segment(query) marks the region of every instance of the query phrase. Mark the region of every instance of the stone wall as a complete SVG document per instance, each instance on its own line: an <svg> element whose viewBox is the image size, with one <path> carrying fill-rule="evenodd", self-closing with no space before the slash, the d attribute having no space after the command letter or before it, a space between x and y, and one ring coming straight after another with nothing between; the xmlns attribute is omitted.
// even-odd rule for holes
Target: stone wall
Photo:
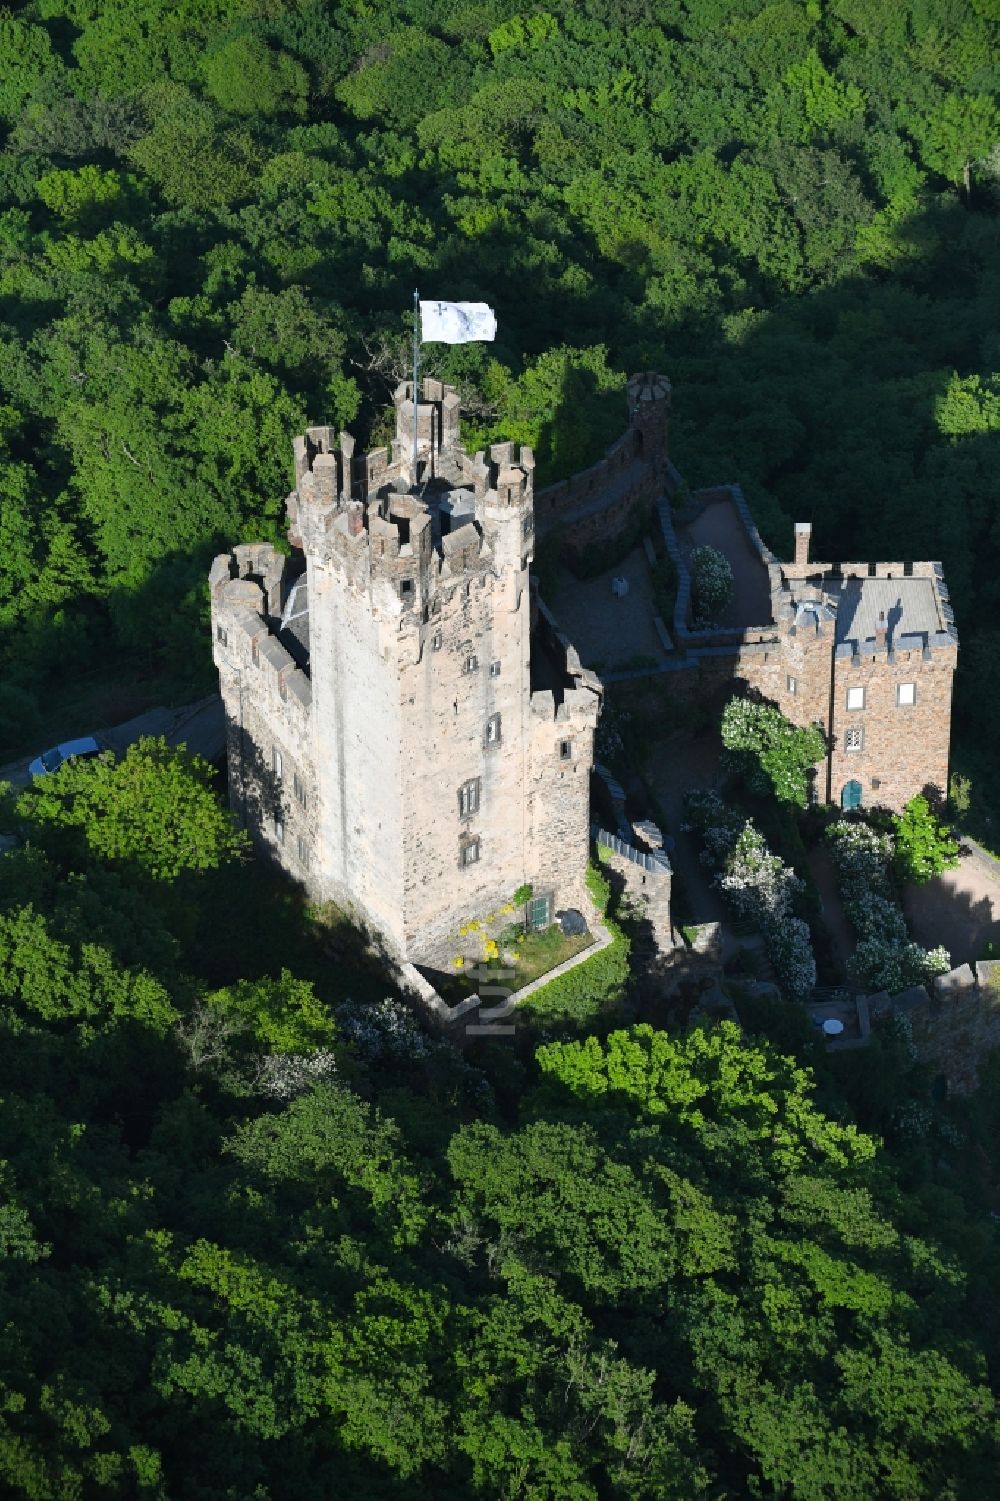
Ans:
<svg viewBox="0 0 1000 1501"><path fill-rule="evenodd" d="M947 794L952 688L957 652L954 644L944 648L879 651L866 655L835 658L831 726L832 743L828 800L840 802L843 785L851 779L861 782L864 803L883 803L900 809L913 797L931 788L941 799ZM864 688L864 708L853 710L847 708L848 687ZM915 704L902 706L898 701L899 684L915 684ZM848 730L861 730L861 750L847 749Z"/></svg>
<svg viewBox="0 0 1000 1501"><path fill-rule="evenodd" d="M668 857L663 851L648 851L637 849L615 834L594 826L592 835L600 850L602 860L623 880L625 893L641 920L648 922L656 949L662 954L671 952L674 943L671 913L672 872Z"/></svg>
<svg viewBox="0 0 1000 1501"><path fill-rule="evenodd" d="M922 986L872 1004L872 1018L894 1016L905 1021L909 1027L917 1059L944 1080L950 1093L966 1094L978 1087L980 1067L995 1049L1000 1048L1000 961L980 961L974 966L964 965L934 980L932 995Z"/></svg>
<svg viewBox="0 0 1000 1501"><path fill-rule="evenodd" d="M316 863L317 794L310 737L311 682L271 631L269 620L279 616L285 602L287 559L268 546L238 548L215 559L210 576L213 647L226 719L230 804L259 847L308 884Z"/></svg>
<svg viewBox="0 0 1000 1501"><path fill-rule="evenodd" d="M643 509L649 508L662 496L667 485L670 384L666 377L649 371L632 377L628 383L629 423L626 431L593 466L536 492L536 516L540 532L558 524L565 526L565 548L571 555L619 535Z"/></svg>

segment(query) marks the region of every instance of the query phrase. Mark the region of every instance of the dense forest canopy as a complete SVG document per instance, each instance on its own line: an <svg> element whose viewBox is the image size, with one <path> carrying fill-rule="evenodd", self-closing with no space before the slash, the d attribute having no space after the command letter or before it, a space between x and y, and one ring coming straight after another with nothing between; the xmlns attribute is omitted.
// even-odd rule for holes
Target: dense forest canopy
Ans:
<svg viewBox="0 0 1000 1501"><path fill-rule="evenodd" d="M673 453L689 481L740 479L774 545L788 548L791 519L813 518L819 555L944 558L962 632L967 740L980 738L1000 674L996 437L999 418L997 0L556 0L544 9L506 0L455 3L105 0L35 0L0 17L0 435L6 461L0 529L0 618L3 622L5 740L24 743L69 671L159 674L177 692L212 681L205 631L204 566L216 546L280 533L292 433L308 420L350 424L362 440L384 438L384 401L404 362L412 293L488 299L501 318L496 344L427 348L429 368L461 385L472 439L501 435L536 443L542 480L582 466L624 425L623 376L635 368L664 367L676 383Z"/></svg>
<svg viewBox="0 0 1000 1501"><path fill-rule="evenodd" d="M976 1501L992 1492L1000 1450L994 1393L1000 1338L995 1182L1000 1076L994 1072L972 1106L932 1106L904 1030L889 1031L838 1076L796 1006L787 1008L786 1045L747 1044L730 1022L673 1035L611 1012L588 1035L541 1038L526 1017L514 1036L465 1051L424 1035L400 1003L364 994L365 970L342 946L331 963L328 933L252 861L214 797L207 766L146 741L122 760L67 766L0 806L0 828L17 830L23 843L0 862L0 1491L30 1501L291 1501L425 1496L548 1501L714 1501L751 1496L818 1501ZM173 823L154 814L166 801L181 809Z"/></svg>
<svg viewBox="0 0 1000 1501"><path fill-rule="evenodd" d="M735 1029L653 1032L621 1003L587 1037L525 1019L514 1041L459 1051L422 1034L357 940L250 861L203 764L146 742L121 760L69 766L0 804L0 827L16 836L0 872L0 1490L32 1501L522 1497L537 1501L710 1501L748 1496L818 1501L980 1501L997 1476L999 1073L967 1104L935 1102L903 1028L886 1030L867 1051L826 1058L798 1007L745 1017L781 1044L744 1045ZM818 555L944 558L962 636L962 750L988 819L992 704L1000 687L1000 344L997 0L581 0L322 4L273 0L38 0L0 13L0 741L25 750L70 703L69 686L132 676L160 695L212 686L204 578L213 549L253 537L280 539L293 432L322 420L383 441L386 397L406 362L411 294L489 300L501 320L496 343L426 349L428 368L461 386L469 435L534 442L542 480L580 468L623 428L626 373L655 366L675 381L674 457L689 481L741 480L773 545L788 552L793 519L814 520Z"/></svg>

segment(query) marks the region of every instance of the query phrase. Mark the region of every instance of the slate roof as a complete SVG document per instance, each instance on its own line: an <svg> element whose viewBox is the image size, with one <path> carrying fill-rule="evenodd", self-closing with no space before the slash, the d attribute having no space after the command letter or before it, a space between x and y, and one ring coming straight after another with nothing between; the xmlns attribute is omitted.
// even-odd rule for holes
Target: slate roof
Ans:
<svg viewBox="0 0 1000 1501"><path fill-rule="evenodd" d="M944 624L939 613L932 580L924 578L847 578L840 587L835 640L839 644L861 645L874 639L880 616L884 613L890 647L903 636L921 636L926 646L928 637L942 630Z"/></svg>

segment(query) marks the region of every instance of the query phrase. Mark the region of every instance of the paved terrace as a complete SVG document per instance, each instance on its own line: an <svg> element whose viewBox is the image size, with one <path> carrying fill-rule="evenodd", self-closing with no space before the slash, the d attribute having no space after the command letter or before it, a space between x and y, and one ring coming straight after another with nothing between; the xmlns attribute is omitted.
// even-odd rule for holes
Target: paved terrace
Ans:
<svg viewBox="0 0 1000 1501"><path fill-rule="evenodd" d="M643 657L656 664L664 660L663 648L653 625L655 609L649 568L642 548L638 547L621 562L596 578L583 581L577 579L565 568L561 569L558 591L552 600L546 599L562 630L576 648L584 666L598 671L617 668ZM626 578L630 587L627 595L619 598L612 593L611 580L618 576Z"/></svg>
<svg viewBox="0 0 1000 1501"><path fill-rule="evenodd" d="M772 618L769 580L767 570L748 537L740 517L727 491L709 492L703 508L693 520L676 526L680 545L687 555L697 546L711 546L727 557L733 572L733 593L727 609L715 624L737 628L768 625Z"/></svg>

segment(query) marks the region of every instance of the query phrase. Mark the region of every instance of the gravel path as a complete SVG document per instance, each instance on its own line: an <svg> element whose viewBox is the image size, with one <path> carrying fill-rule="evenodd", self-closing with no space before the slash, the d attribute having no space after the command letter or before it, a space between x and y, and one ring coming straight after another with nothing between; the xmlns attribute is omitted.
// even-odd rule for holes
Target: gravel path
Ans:
<svg viewBox="0 0 1000 1501"><path fill-rule="evenodd" d="M905 894L905 907L913 938L927 948L942 944L950 952L953 965L972 962L983 957L987 943L1000 944L1000 884L972 856L962 856L958 867L941 875L922 885L908 887Z"/></svg>

